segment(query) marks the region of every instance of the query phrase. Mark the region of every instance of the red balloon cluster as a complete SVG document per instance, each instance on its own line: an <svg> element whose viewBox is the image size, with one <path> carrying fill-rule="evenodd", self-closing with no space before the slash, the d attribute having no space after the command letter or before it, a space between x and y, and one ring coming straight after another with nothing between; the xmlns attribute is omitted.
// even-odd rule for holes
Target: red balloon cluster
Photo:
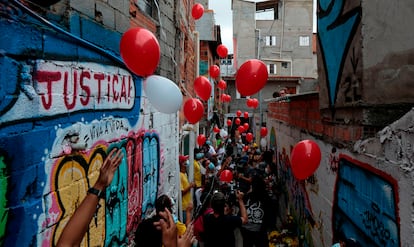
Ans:
<svg viewBox="0 0 414 247"><path fill-rule="evenodd" d="M297 179L302 180L307 178L313 174L316 170L320 164L321 158L321 152L319 147L314 141L308 140L304 140L297 143L292 150L291 157L291 166L293 174Z"/></svg>
<svg viewBox="0 0 414 247"><path fill-rule="evenodd" d="M258 107L259 103L258 99L254 98L249 98L248 100L247 98L246 104L249 108L253 108L256 109Z"/></svg>
<svg viewBox="0 0 414 247"><path fill-rule="evenodd" d="M223 170L220 175L220 180L221 182L225 182L230 183L233 179L233 175L231 171L226 169L227 170Z"/></svg>
<svg viewBox="0 0 414 247"><path fill-rule="evenodd" d="M248 60L241 65L237 72L236 77L235 84L236 82L236 88L242 96L249 96L254 94L260 91L265 85L267 81L268 77L268 71L266 65L261 61L256 59Z"/></svg>
<svg viewBox="0 0 414 247"><path fill-rule="evenodd" d="M120 54L125 64L131 71L137 75L142 77L146 77L152 75L156 69L158 65L160 58L160 47L157 39L152 32L146 29L138 27L130 29L123 34L120 43Z"/></svg>
<svg viewBox="0 0 414 247"><path fill-rule="evenodd" d="M202 103L199 99L191 98L185 101L183 108L184 114L184 115L188 122L191 124L197 123L203 116L204 114L204 107Z"/></svg>
<svg viewBox="0 0 414 247"><path fill-rule="evenodd" d="M198 3L196 4L194 4L192 8L192 17L196 20L200 19L203 15L204 11L204 8L202 4Z"/></svg>
<svg viewBox="0 0 414 247"><path fill-rule="evenodd" d="M210 65L209 72L209 73L212 78L216 78L219 77L220 73L220 68L216 65L212 65L211 67Z"/></svg>
<svg viewBox="0 0 414 247"><path fill-rule="evenodd" d="M206 101L210 98L211 94L212 88L210 81L204 76L199 76L195 79L194 84L194 89L197 95L202 99Z"/></svg>
<svg viewBox="0 0 414 247"><path fill-rule="evenodd" d="M218 83L218 85L217 85L219 89L225 90L227 87L227 85L225 81L224 80L220 80Z"/></svg>
<svg viewBox="0 0 414 247"><path fill-rule="evenodd" d="M224 94L224 92L221 96L221 101L224 102L230 102L231 100L231 96L227 94Z"/></svg>
<svg viewBox="0 0 414 247"><path fill-rule="evenodd" d="M228 50L227 47L222 44L220 44L217 48L216 50L218 55L219 55L220 58L226 58L228 54Z"/></svg>
<svg viewBox="0 0 414 247"><path fill-rule="evenodd" d="M268 131L266 127L261 127L260 133L261 137L263 137L267 135Z"/></svg>
<svg viewBox="0 0 414 247"><path fill-rule="evenodd" d="M197 144L200 146L204 145L204 144L206 141L206 136L204 134L200 134L199 136L198 134L197 140Z"/></svg>

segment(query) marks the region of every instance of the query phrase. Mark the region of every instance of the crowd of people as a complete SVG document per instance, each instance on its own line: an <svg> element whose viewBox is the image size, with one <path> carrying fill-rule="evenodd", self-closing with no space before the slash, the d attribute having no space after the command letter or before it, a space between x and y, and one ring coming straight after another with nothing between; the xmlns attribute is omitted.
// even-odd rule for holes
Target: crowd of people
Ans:
<svg viewBox="0 0 414 247"><path fill-rule="evenodd" d="M230 246L260 247L269 246L268 231L276 226L275 196L276 172L272 151L262 151L256 143L246 143L222 139L218 134L213 141L207 140L203 146L194 149L194 175L194 181L189 181L189 156L179 155L182 200L183 210L187 206L192 195L193 212L191 221L194 225L194 234L197 240L197 245L201 247L218 246ZM231 172L232 176L231 181L222 181L221 176L226 170ZM189 216L188 212L184 215Z"/></svg>
<svg viewBox="0 0 414 247"><path fill-rule="evenodd" d="M180 221L174 209L174 200L167 195L160 195L155 202L155 213L149 218L141 220L135 233L135 246L196 247L265 247L272 246L269 242L269 232L275 229L277 206L278 202L275 195L276 171L272 151L262 151L255 143L245 146L242 151L229 141L225 146L220 141L215 148L211 142L207 141L202 147L194 150L194 181L188 180L189 156L179 155L183 216ZM105 189L112 181L114 174L123 158L122 150L113 149L106 158L100 169L100 173L97 181L67 223L57 243L57 247L72 246L79 246L99 205L99 200L103 198ZM338 243L333 246L359 246L356 241L340 237ZM230 180L221 180L221 174L229 171L233 175ZM296 227L292 225L289 229L294 232ZM219 151L223 146L225 151Z"/></svg>

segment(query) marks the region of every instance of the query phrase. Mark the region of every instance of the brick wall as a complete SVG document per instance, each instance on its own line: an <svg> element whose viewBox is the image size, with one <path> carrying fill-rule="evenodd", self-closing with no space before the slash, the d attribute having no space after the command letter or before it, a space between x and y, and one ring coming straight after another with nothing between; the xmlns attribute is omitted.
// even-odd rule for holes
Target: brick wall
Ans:
<svg viewBox="0 0 414 247"><path fill-rule="evenodd" d="M363 126L336 124L323 120L320 113L319 104L319 96L316 92L315 94L301 95L294 96L289 98L289 102L273 102L268 104L268 118L279 121L294 127L304 130L310 134L331 140L338 143L349 144L358 140L362 137L363 131Z"/></svg>

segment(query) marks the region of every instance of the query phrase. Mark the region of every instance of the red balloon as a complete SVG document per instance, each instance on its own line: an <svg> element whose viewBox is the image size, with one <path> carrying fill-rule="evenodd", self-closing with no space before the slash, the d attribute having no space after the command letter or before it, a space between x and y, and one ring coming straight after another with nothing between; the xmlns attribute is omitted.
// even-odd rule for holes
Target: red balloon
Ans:
<svg viewBox="0 0 414 247"><path fill-rule="evenodd" d="M321 152L319 147L314 141L310 140L304 140L297 143L294 147L291 154L291 166L293 174L297 179L302 180L307 178L313 174L316 170L320 164L321 158Z"/></svg>
<svg viewBox="0 0 414 247"><path fill-rule="evenodd" d="M223 93L221 96L221 101L223 102L227 102L227 95Z"/></svg>
<svg viewBox="0 0 414 247"><path fill-rule="evenodd" d="M238 70L236 76L236 88L242 96L249 96L254 94L260 91L265 85L267 81L268 77L268 73L266 65L262 61L255 59L245 61Z"/></svg>
<svg viewBox="0 0 414 247"><path fill-rule="evenodd" d="M250 98L246 100L246 103L247 107L253 107L252 103L253 105L253 102L251 98Z"/></svg>
<svg viewBox="0 0 414 247"><path fill-rule="evenodd" d="M246 134L246 140L247 142L251 142L253 139L253 134L249 132L249 133Z"/></svg>
<svg viewBox="0 0 414 247"><path fill-rule="evenodd" d="M255 109L258 107L259 103L258 99L254 98L252 98L252 107Z"/></svg>
<svg viewBox="0 0 414 247"><path fill-rule="evenodd" d="M248 123L244 123L243 126L245 130L248 130L249 128L249 124Z"/></svg>
<svg viewBox="0 0 414 247"><path fill-rule="evenodd" d="M249 113L248 112L244 112L244 118L249 118Z"/></svg>
<svg viewBox="0 0 414 247"><path fill-rule="evenodd" d="M184 112L184 116L185 116L189 123L193 124L196 123L203 117L204 113L204 107L202 103L199 99L191 98L185 101L183 108Z"/></svg>
<svg viewBox="0 0 414 247"><path fill-rule="evenodd" d="M212 78L216 78L219 77L220 73L220 68L216 65L212 65L211 67L210 65L209 72L209 73Z"/></svg>
<svg viewBox="0 0 414 247"><path fill-rule="evenodd" d="M227 121L227 126L231 126L232 124L232 122L229 118Z"/></svg>
<svg viewBox="0 0 414 247"><path fill-rule="evenodd" d="M261 135L261 137L263 137L267 135L268 131L266 127L261 127L260 133Z"/></svg>
<svg viewBox="0 0 414 247"><path fill-rule="evenodd" d="M226 95L226 102L231 102L231 96L230 95Z"/></svg>
<svg viewBox="0 0 414 247"><path fill-rule="evenodd" d="M241 134L242 133L245 131L244 126L240 125L238 128L238 130Z"/></svg>
<svg viewBox="0 0 414 247"><path fill-rule="evenodd" d="M200 134L199 136L198 134L197 141L198 145L200 146L204 145L204 144L206 141L206 136L202 134Z"/></svg>
<svg viewBox="0 0 414 247"><path fill-rule="evenodd" d="M204 8L202 4L198 3L196 4L194 4L192 8L192 17L196 20L200 19L203 15L204 11Z"/></svg>
<svg viewBox="0 0 414 247"><path fill-rule="evenodd" d="M223 170L220 175L220 180L221 182L225 182L230 183L233 179L233 175L231 171L226 169L227 170Z"/></svg>
<svg viewBox="0 0 414 247"><path fill-rule="evenodd" d="M244 146L243 149L243 151L247 152L249 150L249 146Z"/></svg>
<svg viewBox="0 0 414 247"><path fill-rule="evenodd" d="M213 130L215 133L219 133L220 131L220 130L216 125L213 129Z"/></svg>
<svg viewBox="0 0 414 247"><path fill-rule="evenodd" d="M202 99L206 101L210 98L211 94L212 88L210 81L204 76L199 76L195 79L194 84L194 89L197 95Z"/></svg>
<svg viewBox="0 0 414 247"><path fill-rule="evenodd" d="M240 118L236 118L235 120L235 124L238 125L240 125L241 121Z"/></svg>
<svg viewBox="0 0 414 247"><path fill-rule="evenodd" d="M225 58L226 58L228 54L228 50L227 47L222 44L220 44L217 48L216 50L218 55L220 56L218 57Z"/></svg>
<svg viewBox="0 0 414 247"><path fill-rule="evenodd" d="M240 117L242 113L239 109L238 111L236 111L237 118L238 117Z"/></svg>
<svg viewBox="0 0 414 247"><path fill-rule="evenodd" d="M134 73L142 77L146 77L153 74L157 67L160 59L160 47L157 39L152 32L143 28L138 27L130 29L123 34L120 43L120 53L123 60L126 66Z"/></svg>
<svg viewBox="0 0 414 247"><path fill-rule="evenodd" d="M219 88L223 90L225 90L227 87L227 85L225 81L224 80L220 80L218 83L218 88Z"/></svg>

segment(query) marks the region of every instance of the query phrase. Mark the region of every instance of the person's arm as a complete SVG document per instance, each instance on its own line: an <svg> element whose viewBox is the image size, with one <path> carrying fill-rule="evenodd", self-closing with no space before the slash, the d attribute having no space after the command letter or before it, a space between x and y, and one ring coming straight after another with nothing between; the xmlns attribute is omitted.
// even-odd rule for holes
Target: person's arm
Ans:
<svg viewBox="0 0 414 247"><path fill-rule="evenodd" d="M85 198L80 205L76 210L64 228L60 237L57 244L57 247L75 246L79 246L84 236L95 213L100 199L96 194L88 193ZM100 173L97 181L93 187L94 188L101 191L104 191L106 187L110 184L113 178L114 174L118 167L123 157L123 154L121 149L114 155L116 149L113 149L105 160L100 169Z"/></svg>
<svg viewBox="0 0 414 247"><path fill-rule="evenodd" d="M239 204L240 212L241 214L242 224L246 224L248 221L247 211L244 204L243 197L244 194L242 192L238 191L237 192L237 196Z"/></svg>
<svg viewBox="0 0 414 247"><path fill-rule="evenodd" d="M190 192L191 189L195 187L195 183L193 182L191 182L188 187L184 188L182 191L182 195L184 195Z"/></svg>
<svg viewBox="0 0 414 247"><path fill-rule="evenodd" d="M186 209L186 222L184 222L186 226L190 225L192 221L192 215L194 206L192 202L189 202L189 204Z"/></svg>

